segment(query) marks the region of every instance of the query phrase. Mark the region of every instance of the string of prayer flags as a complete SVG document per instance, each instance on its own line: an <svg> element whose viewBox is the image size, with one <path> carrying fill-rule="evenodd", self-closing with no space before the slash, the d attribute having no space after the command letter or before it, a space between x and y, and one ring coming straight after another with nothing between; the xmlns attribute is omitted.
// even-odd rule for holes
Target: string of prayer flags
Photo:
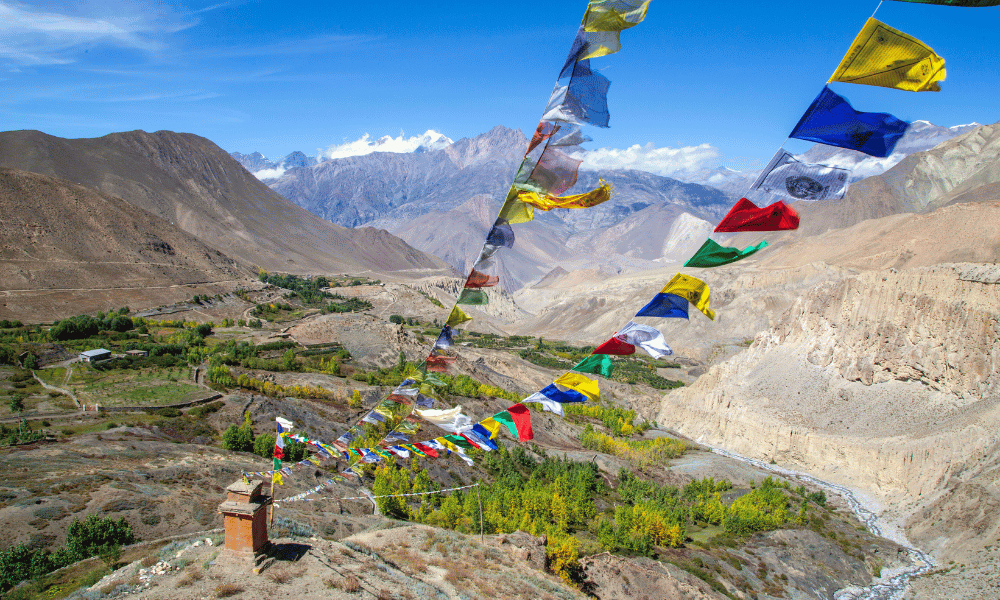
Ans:
<svg viewBox="0 0 1000 600"><path fill-rule="evenodd" d="M856 111L845 99L825 86L788 137L854 150L877 157L886 157L891 154L896 144L910 124L887 113L869 113Z"/></svg>
<svg viewBox="0 0 1000 600"><path fill-rule="evenodd" d="M582 394L591 400L596 401L600 400L599 380L589 378L579 373L570 371L555 379L554 383L558 385Z"/></svg>
<svg viewBox="0 0 1000 600"><path fill-rule="evenodd" d="M749 246L742 250L730 247L723 247L713 240L709 238L695 254L685 263L684 267L708 268L733 263L749 256L764 248L768 245L765 240L754 246Z"/></svg>
<svg viewBox="0 0 1000 600"><path fill-rule="evenodd" d="M987 7L1000 5L1000 0L894 0L896 1L929 4L962 7Z"/></svg>
<svg viewBox="0 0 1000 600"><path fill-rule="evenodd" d="M584 359L572 368L573 371L584 373L598 374L605 378L610 378L613 372L613 363L609 356L602 354L592 354ZM685 317L686 313L687 300L684 301L685 309Z"/></svg>
<svg viewBox="0 0 1000 600"><path fill-rule="evenodd" d="M798 200L808 200L812 201L842 198L846 194L851 170L846 168L816 164L806 163L799 160L790 153L782 149L771 160L751 186L749 191L761 191L794 198Z"/></svg>
<svg viewBox="0 0 1000 600"><path fill-rule="evenodd" d="M464 287L467 289L471 289L493 287L499 283L499 276L492 276L481 273L473 269L470 273L467 279Z"/></svg>
<svg viewBox="0 0 1000 600"><path fill-rule="evenodd" d="M829 82L841 82L877 86L909 91L940 91L939 82L946 78L945 60L939 56L928 46L919 40L887 25L871 17L866 23L855 39Z"/></svg>
<svg viewBox="0 0 1000 600"><path fill-rule="evenodd" d="M710 289L705 282L688 275L677 273L665 286L659 294L669 295L683 298L710 319L714 320L716 312L709 308L710 300Z"/></svg>
<svg viewBox="0 0 1000 600"><path fill-rule="evenodd" d="M559 197L548 194L541 195L533 191L523 191L518 194L518 200L544 211L548 211L555 208L572 209L588 208L603 203L611 198L612 186L601 178L598 188L581 194Z"/></svg>
<svg viewBox="0 0 1000 600"><path fill-rule="evenodd" d="M472 320L472 317L468 316L456 305L450 313L446 323L450 327L454 327L458 325Z"/></svg>

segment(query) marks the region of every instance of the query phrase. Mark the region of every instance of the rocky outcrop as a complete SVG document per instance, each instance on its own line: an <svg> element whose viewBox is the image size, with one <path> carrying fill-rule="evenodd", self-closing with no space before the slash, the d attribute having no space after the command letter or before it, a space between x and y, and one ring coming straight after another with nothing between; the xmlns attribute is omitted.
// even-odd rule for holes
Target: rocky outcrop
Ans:
<svg viewBox="0 0 1000 600"><path fill-rule="evenodd" d="M626 558L604 553L582 559L581 564L588 593L602 600L644 600L648 599L677 600L721 600L726 597L712 590L710 586L696 577L671 564L659 562L648 558Z"/></svg>

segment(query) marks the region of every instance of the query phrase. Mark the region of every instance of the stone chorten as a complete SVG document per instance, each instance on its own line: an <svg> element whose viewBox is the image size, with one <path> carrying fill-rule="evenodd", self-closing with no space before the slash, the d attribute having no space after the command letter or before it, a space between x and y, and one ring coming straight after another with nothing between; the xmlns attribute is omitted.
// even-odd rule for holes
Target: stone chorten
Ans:
<svg viewBox="0 0 1000 600"><path fill-rule="evenodd" d="M224 515L225 535L225 549L240 552L257 552L265 550L269 544L267 526L267 506L272 503L272 498L262 493L263 481L255 480L245 483L241 479L227 487L227 500L219 505L219 512Z"/></svg>

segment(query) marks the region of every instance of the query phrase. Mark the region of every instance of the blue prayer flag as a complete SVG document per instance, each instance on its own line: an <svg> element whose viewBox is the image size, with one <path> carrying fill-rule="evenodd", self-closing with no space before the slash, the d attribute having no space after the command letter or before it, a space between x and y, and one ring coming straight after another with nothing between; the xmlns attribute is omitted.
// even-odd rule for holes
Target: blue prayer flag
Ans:
<svg viewBox="0 0 1000 600"><path fill-rule="evenodd" d="M672 318L689 318L688 313L689 300L676 294L662 293L658 293L653 299L635 315L638 316Z"/></svg>
<svg viewBox="0 0 1000 600"><path fill-rule="evenodd" d="M573 390L562 391L553 383L540 390L539 393L556 402L562 403L583 402L587 402L587 397L581 393Z"/></svg>
<svg viewBox="0 0 1000 600"><path fill-rule="evenodd" d="M910 124L887 113L872 113L858 112L843 98L825 86L788 137L855 150L877 157L886 157L891 154L896 144Z"/></svg>
<svg viewBox="0 0 1000 600"><path fill-rule="evenodd" d="M488 234L486 244L494 246L501 246L509 248L513 247L515 240L514 232L510 224L505 219L498 219Z"/></svg>

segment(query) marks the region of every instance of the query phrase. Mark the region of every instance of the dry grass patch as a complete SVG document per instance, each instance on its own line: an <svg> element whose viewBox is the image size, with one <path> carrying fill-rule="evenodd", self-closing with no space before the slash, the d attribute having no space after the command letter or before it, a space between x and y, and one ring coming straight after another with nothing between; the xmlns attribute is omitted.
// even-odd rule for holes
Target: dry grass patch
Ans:
<svg viewBox="0 0 1000 600"><path fill-rule="evenodd" d="M224 598L236 595L244 591L243 587L233 583L225 583L215 586L214 593L216 598Z"/></svg>
<svg viewBox="0 0 1000 600"><path fill-rule="evenodd" d="M204 575L203 571L195 567L185 571L184 575L177 583L177 587L184 587L192 585L197 581L203 579Z"/></svg>
<svg viewBox="0 0 1000 600"><path fill-rule="evenodd" d="M275 583L279 584L283 584L288 582L295 578L300 576L305 572L304 568L293 570L286 568L273 569L267 573L268 578Z"/></svg>
<svg viewBox="0 0 1000 600"><path fill-rule="evenodd" d="M151 567L158 563L158 557L154 555L150 555L142 559L141 564L145 568Z"/></svg>
<svg viewBox="0 0 1000 600"><path fill-rule="evenodd" d="M343 579L340 583L340 588L344 591L350 593L355 593L361 591L361 585L359 580L353 575L349 575Z"/></svg>

